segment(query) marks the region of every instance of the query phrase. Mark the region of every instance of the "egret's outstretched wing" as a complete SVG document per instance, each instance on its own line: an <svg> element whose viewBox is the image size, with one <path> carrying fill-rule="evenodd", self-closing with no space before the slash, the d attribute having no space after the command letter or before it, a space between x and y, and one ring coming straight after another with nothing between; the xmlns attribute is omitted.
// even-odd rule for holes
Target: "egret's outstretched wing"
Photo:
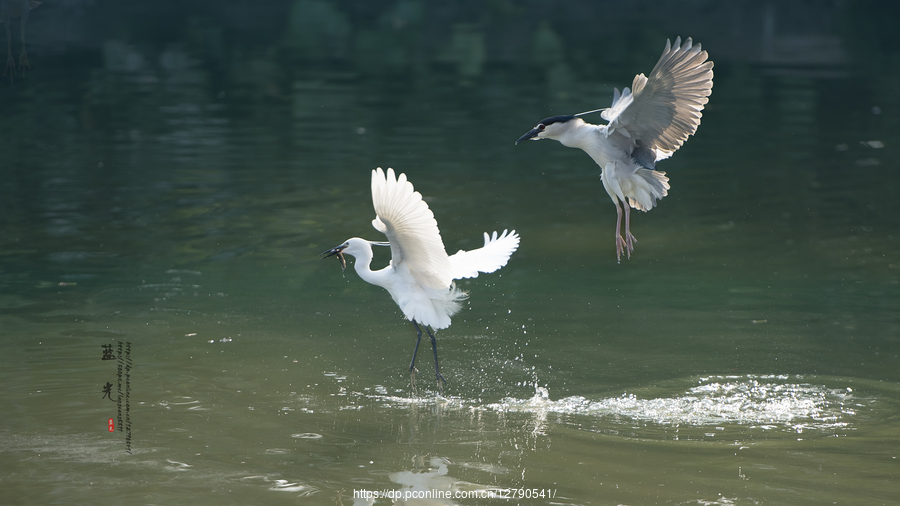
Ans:
<svg viewBox="0 0 900 506"><path fill-rule="evenodd" d="M645 147L655 151L657 160L669 157L676 150L696 131L713 85L713 61L707 61L708 55L699 44L693 46L691 38L687 38L683 46L678 36L673 47L668 40L661 57L647 78L642 74L635 76L631 89L625 88L621 95L616 90L612 107L602 113L602 117L610 122L609 131L619 131Z"/></svg>
<svg viewBox="0 0 900 506"><path fill-rule="evenodd" d="M386 176L381 168L373 169L371 186L373 202L377 217L372 222L375 228L386 235L391 246L392 256L392 263L397 269L403 263L421 285L436 289L449 289L452 279L449 262L434 215L422 198L420 193L416 191L403 173L396 177L392 168L387 169Z"/></svg>
<svg viewBox="0 0 900 506"><path fill-rule="evenodd" d="M506 265L509 258L519 245L519 235L514 231L508 233L505 229L499 237L496 230L491 237L485 232L484 237L485 243L483 247L469 251L460 251L449 257L452 279L469 278L478 277L479 272L490 273Z"/></svg>

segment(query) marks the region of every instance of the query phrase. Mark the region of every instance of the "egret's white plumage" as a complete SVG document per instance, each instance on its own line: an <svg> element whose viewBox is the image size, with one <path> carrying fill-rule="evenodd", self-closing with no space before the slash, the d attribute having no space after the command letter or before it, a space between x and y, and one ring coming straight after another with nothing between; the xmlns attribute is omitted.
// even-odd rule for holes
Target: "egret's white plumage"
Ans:
<svg viewBox="0 0 900 506"><path fill-rule="evenodd" d="M477 277L479 273L491 273L504 266L519 244L519 236L513 231L490 235L485 232L485 246L471 251L460 251L451 256L447 255L434 215L422 198L403 173L398 178L390 167L385 172L378 168L372 171L371 189L376 216L372 223L375 228L387 236L392 258L388 267L374 271L370 267L373 256L372 246L385 244L358 238L349 239L339 246L323 253L324 256L337 255L343 263L343 254L349 254L356 259L354 268L363 280L386 289L405 315L416 327L421 339L420 323L437 330L448 327L454 314L459 311L461 302L468 296L453 283L454 279ZM438 379L442 379L438 367L435 347L435 366ZM414 371L415 352L410 367ZM437 346L429 330L433 347Z"/></svg>
<svg viewBox="0 0 900 506"><path fill-rule="evenodd" d="M665 172L655 171L656 162L669 157L696 131L713 85L713 62L707 60L709 55L689 38L682 44L679 36L673 46L668 40L662 55L648 77L641 74L635 76L631 89L625 88L621 94L615 88L612 107L579 114L546 118L517 141L551 139L560 141L564 146L583 149L602 168L601 177L604 187L617 207L616 249L618 259L625 250L630 258L635 240L630 231L630 207L649 212L656 205L656 201L666 196L670 187ZM609 122L605 125L595 125L584 122L579 116L601 111L601 117ZM620 233L623 209L625 218L625 240Z"/></svg>

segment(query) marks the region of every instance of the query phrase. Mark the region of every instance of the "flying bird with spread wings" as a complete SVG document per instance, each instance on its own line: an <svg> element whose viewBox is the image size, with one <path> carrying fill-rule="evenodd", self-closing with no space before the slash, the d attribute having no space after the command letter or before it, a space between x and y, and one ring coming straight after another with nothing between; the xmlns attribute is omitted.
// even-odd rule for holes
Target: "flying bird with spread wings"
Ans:
<svg viewBox="0 0 900 506"><path fill-rule="evenodd" d="M417 340L410 366L411 382L415 388L415 360L422 334L420 325L424 325L432 343L438 389L442 392L444 379L439 369L435 336L431 329L443 329L450 325L452 316L459 311L467 293L457 288L453 281L457 279L478 277L479 273L491 273L506 265L509 258L519 245L519 237L515 231L489 235L484 233L484 247L468 251L459 251L451 256L447 254L433 213L403 173L397 176L390 167L385 173L380 167L372 171L371 188L376 217L371 224L388 238L388 242L376 242L354 237L320 255L324 258L336 256L344 269L346 265L345 254L356 258L354 269L365 282L385 288L417 331ZM390 246L391 260L387 267L373 271L370 267L373 257L373 246Z"/></svg>
<svg viewBox="0 0 900 506"><path fill-rule="evenodd" d="M656 170L656 163L671 156L697 129L713 85L713 62L708 60L708 54L689 38L682 44L679 36L673 46L668 40L662 55L648 77L640 73L634 78L631 88L615 89L611 107L570 115L553 116L544 119L516 141L550 139L557 140L565 146L584 150L601 168L601 181L617 208L617 221L615 238L617 259L625 252L630 259L636 241L630 230L630 208L647 212L655 206L658 200L666 196L670 188L669 181L664 172ZM599 111L607 125L596 125L585 122L581 116ZM621 236L621 225L624 213L625 237Z"/></svg>

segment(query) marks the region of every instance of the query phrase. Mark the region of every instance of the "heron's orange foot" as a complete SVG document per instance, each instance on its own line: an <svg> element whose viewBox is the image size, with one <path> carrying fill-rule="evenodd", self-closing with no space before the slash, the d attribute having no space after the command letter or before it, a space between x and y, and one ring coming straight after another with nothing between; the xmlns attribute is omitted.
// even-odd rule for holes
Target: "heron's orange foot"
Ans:
<svg viewBox="0 0 900 506"><path fill-rule="evenodd" d="M616 237L616 246L617 262L620 263L622 254L627 251L630 259L630 249L627 245L625 240L618 234Z"/></svg>
<svg viewBox="0 0 900 506"><path fill-rule="evenodd" d="M630 232L626 232L626 246L628 254L628 258L630 259L630 256L633 252L634 248L634 244L637 244L638 242L634 236Z"/></svg>

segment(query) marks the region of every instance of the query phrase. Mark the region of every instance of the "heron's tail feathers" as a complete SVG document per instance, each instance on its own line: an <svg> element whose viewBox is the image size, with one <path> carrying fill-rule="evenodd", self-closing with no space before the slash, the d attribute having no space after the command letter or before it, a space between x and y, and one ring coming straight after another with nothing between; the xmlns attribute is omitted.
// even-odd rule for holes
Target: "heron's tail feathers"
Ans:
<svg viewBox="0 0 900 506"><path fill-rule="evenodd" d="M437 304L441 304L448 314L451 316L459 312L463 301L467 300L469 293L457 287L455 283L451 285L448 297L445 299L436 301Z"/></svg>
<svg viewBox="0 0 900 506"><path fill-rule="evenodd" d="M656 206L656 201L665 197L670 186L664 172L642 168L638 168L635 173L636 177L633 186L633 195L629 196L628 200L631 207L646 212Z"/></svg>
<svg viewBox="0 0 900 506"><path fill-rule="evenodd" d="M414 298L409 300L406 305L401 305L401 309L409 320L414 320L436 329L446 328L450 325L452 316L460 311L463 302L468 296L467 292L458 288L455 284L451 284L450 288L446 290L425 290L429 297L423 300Z"/></svg>

